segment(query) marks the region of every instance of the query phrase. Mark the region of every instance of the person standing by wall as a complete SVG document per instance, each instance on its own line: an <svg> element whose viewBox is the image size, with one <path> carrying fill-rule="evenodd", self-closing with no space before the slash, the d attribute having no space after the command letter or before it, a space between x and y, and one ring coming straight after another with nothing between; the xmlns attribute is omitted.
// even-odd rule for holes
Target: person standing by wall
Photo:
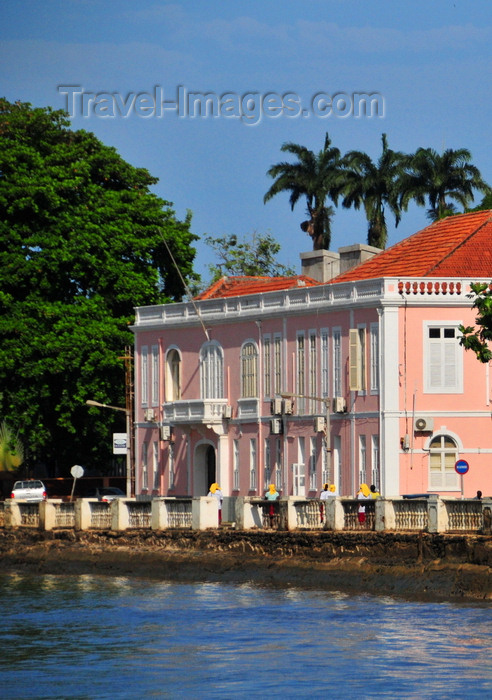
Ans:
<svg viewBox="0 0 492 700"><path fill-rule="evenodd" d="M366 500L371 499L370 490L367 484L361 484L357 496L357 500L362 501ZM358 521L362 526L366 521L366 508L363 503L359 503L358 510Z"/></svg>
<svg viewBox="0 0 492 700"><path fill-rule="evenodd" d="M217 499L218 511L218 525L220 526L222 522L222 507L223 497L222 492L218 483L211 484L209 494L208 492L208 497L214 497Z"/></svg>
<svg viewBox="0 0 492 700"><path fill-rule="evenodd" d="M270 501L269 508L269 512L270 528L273 528L274 517L275 513L275 509L274 502L278 500L280 495L277 490L274 484L270 484L269 489L264 496L266 500Z"/></svg>

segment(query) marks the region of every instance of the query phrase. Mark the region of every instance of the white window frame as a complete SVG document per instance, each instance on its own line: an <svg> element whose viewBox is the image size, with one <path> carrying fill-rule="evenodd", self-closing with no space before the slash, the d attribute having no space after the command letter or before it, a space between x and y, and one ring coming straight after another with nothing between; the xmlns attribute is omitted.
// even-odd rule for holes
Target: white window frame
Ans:
<svg viewBox="0 0 492 700"><path fill-rule="evenodd" d="M379 356L380 352L379 345L379 323L370 323L370 388L371 394L378 394L380 385L379 374Z"/></svg>
<svg viewBox="0 0 492 700"><path fill-rule="evenodd" d="M423 321L423 329L424 387L422 392L432 394L463 394L463 349L459 343L459 332L458 327L461 321ZM440 338L434 338L429 337L431 329L440 329ZM454 331L454 337L445 338L445 333L450 330Z"/></svg>
<svg viewBox="0 0 492 700"><path fill-rule="evenodd" d="M151 350L151 406L158 406L159 402L159 345L152 345Z"/></svg>
<svg viewBox="0 0 492 700"><path fill-rule="evenodd" d="M218 399L223 398L224 390L224 359L223 350L220 344L214 340L203 344L200 353L201 399Z"/></svg>
<svg viewBox="0 0 492 700"><path fill-rule="evenodd" d="M329 379L329 333L328 329L324 328L320 330L321 359L321 396L325 398L329 398L329 388L330 384Z"/></svg>
<svg viewBox="0 0 492 700"><path fill-rule="evenodd" d="M376 486L376 490L381 491L380 466L379 435L371 435L371 455L372 483Z"/></svg>
<svg viewBox="0 0 492 700"><path fill-rule="evenodd" d="M271 336L266 334L263 338L263 380L264 384L263 389L263 393L266 398L270 398L272 389L272 376L271 372L272 368L272 349Z"/></svg>
<svg viewBox="0 0 492 700"><path fill-rule="evenodd" d="M249 484L250 491L256 491L257 487L257 455L256 438L250 438L249 450L250 452L250 486Z"/></svg>
<svg viewBox="0 0 492 700"><path fill-rule="evenodd" d="M153 490L159 492L160 488L159 460L159 441L153 441L153 451L152 455L153 459Z"/></svg>
<svg viewBox="0 0 492 700"><path fill-rule="evenodd" d="M333 359L332 363L333 373L333 397L343 397L342 368L342 336L340 327L336 327L332 329L332 355Z"/></svg>
<svg viewBox="0 0 492 700"><path fill-rule="evenodd" d="M310 446L309 469L309 487L311 491L317 491L317 439L314 437L310 437Z"/></svg>
<svg viewBox="0 0 492 700"><path fill-rule="evenodd" d="M236 492L240 490L240 477L239 466L240 462L239 457L239 440L234 438L233 445L233 488Z"/></svg>
<svg viewBox="0 0 492 700"><path fill-rule="evenodd" d="M367 382L366 373L367 375L366 358L366 327L363 323L349 330L349 387L351 391L356 391L362 394L366 393Z"/></svg>
<svg viewBox="0 0 492 700"><path fill-rule="evenodd" d="M439 491L460 491L460 478L455 470L455 466L459 453L459 446L455 437L445 432L441 432L433 435L429 440L428 446L429 454L429 462L428 491L432 492ZM432 443L439 439L440 443L440 448L432 447ZM442 444L447 440L452 442L453 446ZM439 467L439 470L435 468L436 463Z"/></svg>
<svg viewBox="0 0 492 700"><path fill-rule="evenodd" d="M166 401L171 402L181 400L181 364L182 360L180 351L177 347L173 346L167 349L165 365L166 369L166 382L165 393Z"/></svg>
<svg viewBox="0 0 492 700"><path fill-rule="evenodd" d="M273 340L273 363L274 395L279 396L282 392L283 381L282 380L283 369L282 354L282 338L281 334L275 334Z"/></svg>
<svg viewBox="0 0 492 700"><path fill-rule="evenodd" d="M359 435L359 485L362 483L366 483L367 479L367 444L365 435Z"/></svg>
<svg viewBox="0 0 492 700"><path fill-rule="evenodd" d="M269 438L265 438L264 443L264 489L267 490L269 486L272 482L271 477L271 447Z"/></svg>
<svg viewBox="0 0 492 700"><path fill-rule="evenodd" d="M282 487L282 443L280 438L276 438L275 443L275 483L277 490L281 491Z"/></svg>
<svg viewBox="0 0 492 700"><path fill-rule="evenodd" d="M248 339L243 345L241 349L241 398L254 398L258 397L258 349L256 343Z"/></svg>
<svg viewBox="0 0 492 700"><path fill-rule="evenodd" d="M169 477L169 489L172 490L175 488L175 444L170 442L168 445L168 455Z"/></svg>
<svg viewBox="0 0 492 700"><path fill-rule="evenodd" d="M309 345L308 349L309 355L308 393L311 396L318 396L317 385L318 360L317 358L318 354L317 349L317 335L316 330L309 330ZM318 403L312 400L309 403L309 413L314 414L317 410L316 405Z"/></svg>
<svg viewBox="0 0 492 700"><path fill-rule="evenodd" d="M141 403L143 406L147 406L148 402L148 346L142 346L141 349L140 361L141 371Z"/></svg>
<svg viewBox="0 0 492 700"><path fill-rule="evenodd" d="M148 490L148 443L145 441L143 441L141 447L142 476L142 490Z"/></svg>
<svg viewBox="0 0 492 700"><path fill-rule="evenodd" d="M305 399L301 397L306 395L305 375L306 371L305 342L305 335L304 331L298 331L296 335L296 393L299 395L297 399L297 405L298 413L302 416L305 412Z"/></svg>

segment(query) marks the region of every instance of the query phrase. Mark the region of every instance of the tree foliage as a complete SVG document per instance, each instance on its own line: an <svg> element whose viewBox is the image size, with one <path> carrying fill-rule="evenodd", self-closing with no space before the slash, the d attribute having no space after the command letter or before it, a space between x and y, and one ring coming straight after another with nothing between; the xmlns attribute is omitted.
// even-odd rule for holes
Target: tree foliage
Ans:
<svg viewBox="0 0 492 700"><path fill-rule="evenodd" d="M460 342L465 348L473 351L480 362L486 363L492 360L492 353L488 344L492 341L492 286L485 283L474 283L469 286L475 295L475 297L472 307L478 310L478 314L476 318L476 323L478 327L466 326L468 327L460 326L459 329L462 334Z"/></svg>
<svg viewBox="0 0 492 700"><path fill-rule="evenodd" d="M4 420L0 424L0 471L5 471L10 472L14 471L21 465L24 460L24 447L18 435L14 434L8 424Z"/></svg>
<svg viewBox="0 0 492 700"><path fill-rule="evenodd" d="M401 182L400 203L405 208L412 199L420 206L425 206L426 199L428 203L427 215L431 222L456 213L456 202L466 209L474 199L474 189L486 193L491 190L483 180L478 168L471 163L471 152L465 148L457 149L447 149L441 154L430 148L419 148L416 153L408 158L408 168L406 176Z"/></svg>
<svg viewBox="0 0 492 700"><path fill-rule="evenodd" d="M205 236L205 242L214 250L219 262L208 266L212 275L211 284L224 276L288 276L296 274L294 270L276 261L276 257L280 250L281 246L270 233L262 234L255 232L240 239L234 234L227 236L215 238L211 236Z"/></svg>
<svg viewBox="0 0 492 700"><path fill-rule="evenodd" d="M114 412L87 408L84 400L91 398L108 404L124 405L125 387L122 357L125 347L134 341L129 327L133 319L133 307L181 299L184 292L182 281L169 256L171 252L185 280L193 279L194 236L190 231L190 214L185 221L178 221L170 205L149 190L158 181L145 170L126 163L114 149L101 143L91 132L71 130L64 112L0 100L0 330L0 413L20 431L32 461L44 461L51 472L63 473L75 462L99 467L110 458L111 429L121 431L123 427Z"/></svg>
<svg viewBox="0 0 492 700"><path fill-rule="evenodd" d="M401 217L401 212L398 202L398 189L404 170L405 155L400 152L395 152L388 147L387 136L382 134L382 152L380 158L375 162L365 153L357 151L350 151L343 158L344 171L340 190L343 197L342 206L346 208L354 207L355 209L364 208L368 224L368 230L367 241L369 245L381 248L385 248L387 240L387 225L385 215L385 207L389 208L395 219L395 223L397 227Z"/></svg>
<svg viewBox="0 0 492 700"><path fill-rule="evenodd" d="M291 142L285 143L281 146L281 151L296 156L297 163L283 162L271 166L267 174L275 180L264 197L265 203L281 192L290 192L289 201L292 211L300 198L305 198L306 202L308 219L300 224L301 228L312 238L314 250L329 248L331 237L331 221L334 211L332 207L326 204L328 199L335 201L334 194L340 172L340 150L332 146L327 132L323 148L317 154L303 146Z"/></svg>

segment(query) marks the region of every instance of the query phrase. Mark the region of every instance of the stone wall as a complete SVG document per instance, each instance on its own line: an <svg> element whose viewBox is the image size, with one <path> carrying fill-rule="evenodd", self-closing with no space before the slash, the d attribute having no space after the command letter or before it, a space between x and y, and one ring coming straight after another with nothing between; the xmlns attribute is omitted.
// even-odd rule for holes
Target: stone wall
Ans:
<svg viewBox="0 0 492 700"><path fill-rule="evenodd" d="M211 530L203 532L189 531L75 532L71 530L41 532L22 529L0 531L0 562L3 571L69 574L129 575L181 581L212 581L290 586L405 596L410 598L447 599L462 598L492 600L492 538L488 536L386 533L320 532L313 533Z"/></svg>

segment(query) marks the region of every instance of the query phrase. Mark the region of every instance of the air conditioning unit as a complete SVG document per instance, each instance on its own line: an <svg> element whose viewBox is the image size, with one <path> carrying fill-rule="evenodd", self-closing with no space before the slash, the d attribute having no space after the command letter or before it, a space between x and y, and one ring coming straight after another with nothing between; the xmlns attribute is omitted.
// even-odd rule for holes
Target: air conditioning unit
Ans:
<svg viewBox="0 0 492 700"><path fill-rule="evenodd" d="M280 418L273 418L270 422L270 430L271 434L276 435L282 434L283 430L283 426L282 419Z"/></svg>
<svg viewBox="0 0 492 700"><path fill-rule="evenodd" d="M314 432L318 433L324 431L326 426L325 419L323 416L315 416L314 419Z"/></svg>
<svg viewBox="0 0 492 700"><path fill-rule="evenodd" d="M280 398L276 398L271 400L271 414L274 415L281 415L282 413L282 399Z"/></svg>
<svg viewBox="0 0 492 700"><path fill-rule="evenodd" d="M160 429L160 437L162 441L169 441L171 438L171 426L169 425L162 425Z"/></svg>
<svg viewBox="0 0 492 700"><path fill-rule="evenodd" d="M348 410L347 409L346 401L344 397L335 397L333 400L333 409L335 413L344 413Z"/></svg>
<svg viewBox="0 0 492 700"><path fill-rule="evenodd" d="M154 421L155 419L155 413L154 409L147 409L144 411L144 415L145 421L150 422Z"/></svg>
<svg viewBox="0 0 492 700"><path fill-rule="evenodd" d="M416 417L414 423L414 427L415 431L422 432L432 432L434 428L434 422L433 418L423 417Z"/></svg>
<svg viewBox="0 0 492 700"><path fill-rule="evenodd" d="M232 413L233 413L231 405L225 405L223 411L223 418L226 419L231 419L232 417Z"/></svg>
<svg viewBox="0 0 492 700"><path fill-rule="evenodd" d="M294 410L294 403L292 399L284 399L283 402L283 413L289 415L293 414Z"/></svg>

